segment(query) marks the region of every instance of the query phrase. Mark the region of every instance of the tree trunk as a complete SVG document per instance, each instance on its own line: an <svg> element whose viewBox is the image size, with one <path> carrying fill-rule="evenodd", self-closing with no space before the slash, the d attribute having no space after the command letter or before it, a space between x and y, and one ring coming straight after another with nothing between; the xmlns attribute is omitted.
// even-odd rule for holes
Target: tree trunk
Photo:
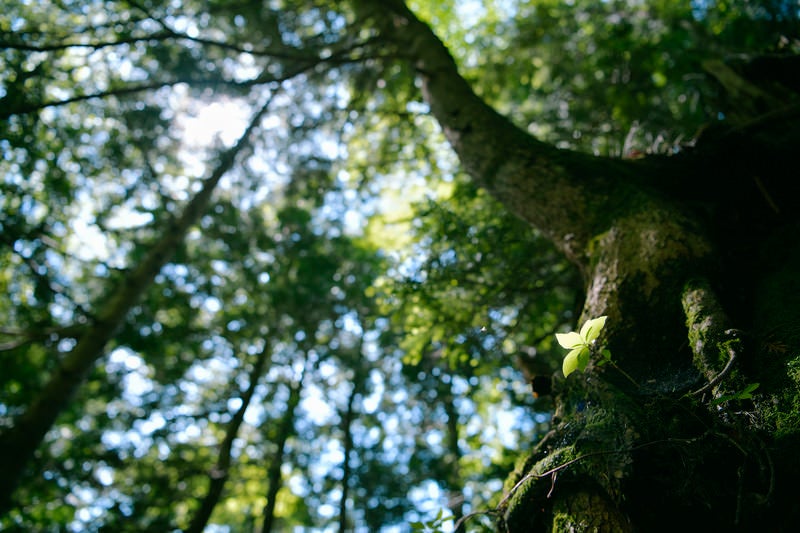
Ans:
<svg viewBox="0 0 800 533"><path fill-rule="evenodd" d="M346 533L348 527L347 506L351 481L351 475L352 471L350 457L354 447L352 425L356 417L355 408L355 399L359 392L359 386L363 377L356 375L353 381L353 386L349 394L345 411L342 422L342 427L344 435L342 468L341 497L339 504L338 529L339 533Z"/></svg>
<svg viewBox="0 0 800 533"><path fill-rule="evenodd" d="M463 481L460 464L462 456L461 449L459 445L460 429L460 424L458 412L455 403L456 398L452 391L452 385L447 384L447 390L443 395L443 406L447 419L445 440L447 452L446 459L449 464L446 481L448 493L448 507L453 517L454 523L458 524L464 515L464 499L462 487ZM465 529L463 525L458 525L454 533L464 533Z"/></svg>
<svg viewBox="0 0 800 533"><path fill-rule="evenodd" d="M267 342L259 354L249 375L248 387L241 399L242 403L230 422L226 431L225 437L220 446L217 462L209 473L209 486L206 494L186 533L200 533L204 530L211 515L219 500L228 477L231 460L231 453L233 442L237 436L240 427L244 420L245 414L254 394L260 378L264 372L267 362L271 355L271 348Z"/></svg>
<svg viewBox="0 0 800 533"><path fill-rule="evenodd" d="M498 114L472 91L442 43L400 0L356 2L361 18L372 23L381 36L418 70L424 96L466 171L507 207L546 235L583 272L586 294L582 320L607 315L606 327L596 349L609 349L613 365L591 365L584 371L556 380L553 428L509 478L503 500L493 513L500 531L563 531L764 530L789 530L800 518L800 509L790 495L800 464L796 453L800 424L796 406L800 405L800 288L795 277L800 268L798 204L787 175L796 165L791 156L800 139L797 100L769 96L751 80L738 79L736 69L710 65L724 87L736 87L738 97L758 97L758 105L742 102L735 127L714 136L686 155L652 161L622 161L557 150L536 140Z"/></svg>
<svg viewBox="0 0 800 533"><path fill-rule="evenodd" d="M0 515L12 507L12 495L28 463L59 415L69 404L71 399L88 375L95 363L104 353L106 346L127 315L180 244L189 228L196 222L205 211L216 186L224 174L232 168L239 153L248 145L251 133L259 124L267 109L265 105L254 117L237 144L222 154L218 165L204 183L201 189L186 206L180 217L173 221L143 259L111 294L108 300L100 306L92 323L78 340L72 351L65 355L57 369L28 409L15 420L14 425L0 436L0 470L3 474L0 478Z"/></svg>
<svg viewBox="0 0 800 533"><path fill-rule="evenodd" d="M283 465L287 440L294 434L295 411L300 401L305 372L304 371L297 383L292 386L284 415L280 422L280 426L277 435L277 439L275 443L277 448L272 461L267 468L267 479L268 485L267 500L263 510L261 533L270 533L273 529L275 522L275 511L277 495L282 485L282 477L281 470Z"/></svg>

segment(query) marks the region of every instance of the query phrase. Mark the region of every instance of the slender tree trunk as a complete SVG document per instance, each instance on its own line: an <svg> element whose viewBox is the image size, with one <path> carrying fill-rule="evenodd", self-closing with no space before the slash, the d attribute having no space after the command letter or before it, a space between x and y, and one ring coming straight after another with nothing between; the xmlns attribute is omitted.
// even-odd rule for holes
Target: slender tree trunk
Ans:
<svg viewBox="0 0 800 533"><path fill-rule="evenodd" d="M276 443L277 449L267 470L267 481L268 485L267 500L263 510L263 517L261 533L272 533L275 521L275 509L277 496L282 484L282 477L281 470L283 465L287 440L294 434L295 411L300 401L305 371L298 381L292 386L284 415L281 421Z"/></svg>
<svg viewBox="0 0 800 533"><path fill-rule="evenodd" d="M355 418L355 399L359 392L360 376L357 375L354 380L353 386L349 394L346 408L342 422L342 427L344 434L341 490L342 494L339 504L338 529L339 533L346 533L348 523L347 516L347 506L349 495L351 469L350 456L354 447L352 431L352 424Z"/></svg>
<svg viewBox="0 0 800 533"><path fill-rule="evenodd" d="M460 465L462 454L459 444L460 430L459 415L455 403L455 397L452 392L451 384L443 395L443 404L447 419L445 440L446 444L449 469L447 482L448 496L448 507L454 518L454 523L458 523L464 515L463 506L464 508L463 482ZM462 523L456 530L456 533L464 533L465 529Z"/></svg>
<svg viewBox="0 0 800 533"><path fill-rule="evenodd" d="M92 323L78 340L73 350L64 356L58 368L30 406L0 438L0 510L4 514L12 505L12 495L27 465L61 412L66 408L98 359L102 356L107 345L130 311L183 240L188 230L207 209L213 192L223 175L231 169L239 153L248 146L251 133L259 124L267 109L266 105L258 111L238 142L221 155L219 163L195 197L188 203L180 217L173 221L143 259L100 307Z"/></svg>
<svg viewBox="0 0 800 533"><path fill-rule="evenodd" d="M258 356L249 375L249 386L242 396L242 402L239 408L228 425L224 439L220 446L217 462L209 473L209 486L206 495L202 501L199 508L186 532L191 533L202 533L206 526L211 515L219 500L228 477L231 461L231 452L233 444L259 381L264 372L267 362L271 355L271 348L267 342Z"/></svg>

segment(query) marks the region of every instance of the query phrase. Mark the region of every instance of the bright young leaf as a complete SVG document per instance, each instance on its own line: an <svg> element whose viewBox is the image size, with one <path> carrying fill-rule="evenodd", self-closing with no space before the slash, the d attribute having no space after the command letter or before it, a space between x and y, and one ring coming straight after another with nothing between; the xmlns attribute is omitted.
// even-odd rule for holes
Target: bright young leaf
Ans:
<svg viewBox="0 0 800 533"><path fill-rule="evenodd" d="M576 370L584 370L589 363L591 352L591 346L598 337L604 326L607 316L602 316L593 319L587 320L581 328L580 333L575 332L563 333L557 333L556 338L559 344L564 348L570 351L564 359L562 363L562 371L566 377Z"/></svg>
<svg viewBox="0 0 800 533"><path fill-rule="evenodd" d="M581 335L575 332L564 333L566 334L557 333L556 338L558 342L563 348L568 349L572 349L583 346L585 343Z"/></svg>
<svg viewBox="0 0 800 533"><path fill-rule="evenodd" d="M597 339L605 324L607 316L603 316L593 319L587 320L582 327L580 332L580 336L586 344L590 344Z"/></svg>
<svg viewBox="0 0 800 533"><path fill-rule="evenodd" d="M585 364L581 365L581 362L584 358L580 356L585 352L588 357L588 348L581 346L570 351L564 359L562 363L562 371L565 377L566 377L573 372L578 369L582 371L585 367ZM589 359L585 357L587 364Z"/></svg>

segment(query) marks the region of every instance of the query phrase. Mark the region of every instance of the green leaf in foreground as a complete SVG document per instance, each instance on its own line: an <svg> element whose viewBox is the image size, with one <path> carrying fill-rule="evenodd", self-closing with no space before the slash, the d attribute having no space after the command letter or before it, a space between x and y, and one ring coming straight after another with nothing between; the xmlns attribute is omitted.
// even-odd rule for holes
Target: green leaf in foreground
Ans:
<svg viewBox="0 0 800 533"><path fill-rule="evenodd" d="M591 352L591 348L595 341L599 336L605 324L607 317L602 316L593 319L587 320L580 329L580 333L576 332L562 333L557 333L556 338L559 345L566 349L570 350L562 362L562 371L565 377L577 370L583 371L589 363ZM610 360L610 356L605 357Z"/></svg>

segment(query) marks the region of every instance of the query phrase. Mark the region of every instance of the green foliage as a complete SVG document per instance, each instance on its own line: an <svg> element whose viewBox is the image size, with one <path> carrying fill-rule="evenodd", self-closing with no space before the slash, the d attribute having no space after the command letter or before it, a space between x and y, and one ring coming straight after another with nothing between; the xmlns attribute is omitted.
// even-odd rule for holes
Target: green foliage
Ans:
<svg viewBox="0 0 800 533"><path fill-rule="evenodd" d="M594 0L517 0L510 2L483 1L470 3L469 24L457 25L444 12L460 13L445 2L419 2L419 8L449 46L477 90L517 123L546 141L600 155L629 157L639 153L672 153L694 138L702 127L718 120L721 91L704 73L701 62L709 57L724 58L731 55L778 51L799 34L796 2L767 0L716 2L684 2L620 0L598 2Z"/></svg>
<svg viewBox="0 0 800 533"><path fill-rule="evenodd" d="M767 407L766 411L769 422L776 428L776 434L780 436L796 434L800 432L800 357L793 357L786 363L787 375L792 385L787 387L782 394L773 400L771 405Z"/></svg>
<svg viewBox="0 0 800 533"><path fill-rule="evenodd" d="M454 516L446 516L442 508L438 513L435 518L427 521L421 521L411 522L410 524L412 531L426 533L438 533L444 531L443 526L448 522L453 520Z"/></svg>
<svg viewBox="0 0 800 533"><path fill-rule="evenodd" d="M753 392L760 387L760 383L750 383L745 388L740 391L730 394L721 396L713 400L712 404L716 405L730 401L739 400L748 400L753 398Z"/></svg>
<svg viewBox="0 0 800 533"><path fill-rule="evenodd" d="M562 370L565 377L577 370L583 371L589 363L591 354L596 340L604 328L607 317L603 316L587 320L578 332L560 333L555 335L559 345L571 351L564 357L562 365ZM610 355L607 351L603 357L610 360Z"/></svg>
<svg viewBox="0 0 800 533"><path fill-rule="evenodd" d="M384 299L387 308L403 311L393 315L395 324L402 333L402 342L410 362L418 361L431 351L437 351L445 364L463 375L482 375L494 373L494 369L522 346L531 346L540 351L542 359L552 356L551 344L545 338L546 331L567 322L570 316L552 311L560 304L562 309L573 303L578 284L576 272L560 258L546 241L513 216L505 212L483 191L459 181L447 196L418 204L410 234L417 256Z"/></svg>

